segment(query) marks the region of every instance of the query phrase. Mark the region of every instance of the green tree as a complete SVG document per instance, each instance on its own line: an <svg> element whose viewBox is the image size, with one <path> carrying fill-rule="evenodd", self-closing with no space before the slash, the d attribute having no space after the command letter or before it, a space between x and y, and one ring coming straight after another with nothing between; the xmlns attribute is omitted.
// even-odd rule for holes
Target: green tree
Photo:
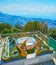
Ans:
<svg viewBox="0 0 56 65"><path fill-rule="evenodd" d="M56 29L54 28L50 28L48 32L48 36L50 36L54 38L55 40L56 38Z"/></svg>
<svg viewBox="0 0 56 65"><path fill-rule="evenodd" d="M41 24L37 21L30 21L32 22L27 22L23 29L25 31L38 31L40 29L39 24Z"/></svg>
<svg viewBox="0 0 56 65"><path fill-rule="evenodd" d="M48 30L48 26L46 22L44 21L46 20L43 20L40 25L40 31L45 34L47 34Z"/></svg>
<svg viewBox="0 0 56 65"><path fill-rule="evenodd" d="M0 32L3 34L9 33L9 30L6 28Z"/></svg>
<svg viewBox="0 0 56 65"><path fill-rule="evenodd" d="M9 29L11 29L13 27L9 24L1 23L0 26L0 32L6 28Z"/></svg>
<svg viewBox="0 0 56 65"><path fill-rule="evenodd" d="M39 27L40 23L38 21L34 21L32 22L33 26L33 31L41 30L40 29L40 25Z"/></svg>
<svg viewBox="0 0 56 65"><path fill-rule="evenodd" d="M22 26L18 24L17 25L16 23L15 28L20 29L22 29Z"/></svg>
<svg viewBox="0 0 56 65"><path fill-rule="evenodd" d="M33 28L32 23L33 22L27 22L24 27L23 30L26 31L32 31L32 26Z"/></svg>
<svg viewBox="0 0 56 65"><path fill-rule="evenodd" d="M22 32L21 31L21 29L15 28L13 28L13 32L16 33Z"/></svg>

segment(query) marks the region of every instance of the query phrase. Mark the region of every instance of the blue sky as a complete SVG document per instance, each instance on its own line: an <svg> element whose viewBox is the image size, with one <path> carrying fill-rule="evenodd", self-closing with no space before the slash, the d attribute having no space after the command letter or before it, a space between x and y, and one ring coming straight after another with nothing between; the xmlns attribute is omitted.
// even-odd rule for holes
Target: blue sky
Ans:
<svg viewBox="0 0 56 65"><path fill-rule="evenodd" d="M35 17L39 17L52 19L56 19L56 0L0 0L0 12L8 13L9 14L22 16Z"/></svg>

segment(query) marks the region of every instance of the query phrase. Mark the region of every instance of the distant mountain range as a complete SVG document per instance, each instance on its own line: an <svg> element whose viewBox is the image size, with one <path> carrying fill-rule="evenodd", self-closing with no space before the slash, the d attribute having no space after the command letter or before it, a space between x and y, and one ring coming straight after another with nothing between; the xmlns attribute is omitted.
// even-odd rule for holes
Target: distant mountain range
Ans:
<svg viewBox="0 0 56 65"><path fill-rule="evenodd" d="M40 22L42 22L43 19L41 18L33 18L35 17L31 18L25 17L13 15L10 15L0 12L0 23L7 23L12 25L13 27L16 23L17 24L23 25L22 26L26 24L27 22L36 20ZM56 29L56 20L44 19L48 25L49 29L51 27L55 27Z"/></svg>

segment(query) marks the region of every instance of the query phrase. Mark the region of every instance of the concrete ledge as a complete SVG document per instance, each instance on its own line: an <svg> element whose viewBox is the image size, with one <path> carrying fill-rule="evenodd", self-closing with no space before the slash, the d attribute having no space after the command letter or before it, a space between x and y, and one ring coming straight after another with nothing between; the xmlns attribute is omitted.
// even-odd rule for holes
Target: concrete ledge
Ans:
<svg viewBox="0 0 56 65"><path fill-rule="evenodd" d="M44 62L52 60L52 58L53 54L45 54L47 55L38 56L34 58L30 59L27 59L24 61L24 65L32 65L32 64Z"/></svg>

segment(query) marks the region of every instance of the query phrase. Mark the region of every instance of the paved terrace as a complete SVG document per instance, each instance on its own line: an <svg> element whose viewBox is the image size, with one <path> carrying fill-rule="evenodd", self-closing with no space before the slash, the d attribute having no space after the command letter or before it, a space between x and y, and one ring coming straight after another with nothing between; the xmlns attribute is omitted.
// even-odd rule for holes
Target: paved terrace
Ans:
<svg viewBox="0 0 56 65"><path fill-rule="evenodd" d="M30 65L35 63L39 63L49 61L53 59L53 55L55 54L51 53L53 54L47 54L35 57L35 58L28 59L24 59L11 62L5 63L7 64L1 64L4 65ZM33 61L34 61L34 62L33 63Z"/></svg>

